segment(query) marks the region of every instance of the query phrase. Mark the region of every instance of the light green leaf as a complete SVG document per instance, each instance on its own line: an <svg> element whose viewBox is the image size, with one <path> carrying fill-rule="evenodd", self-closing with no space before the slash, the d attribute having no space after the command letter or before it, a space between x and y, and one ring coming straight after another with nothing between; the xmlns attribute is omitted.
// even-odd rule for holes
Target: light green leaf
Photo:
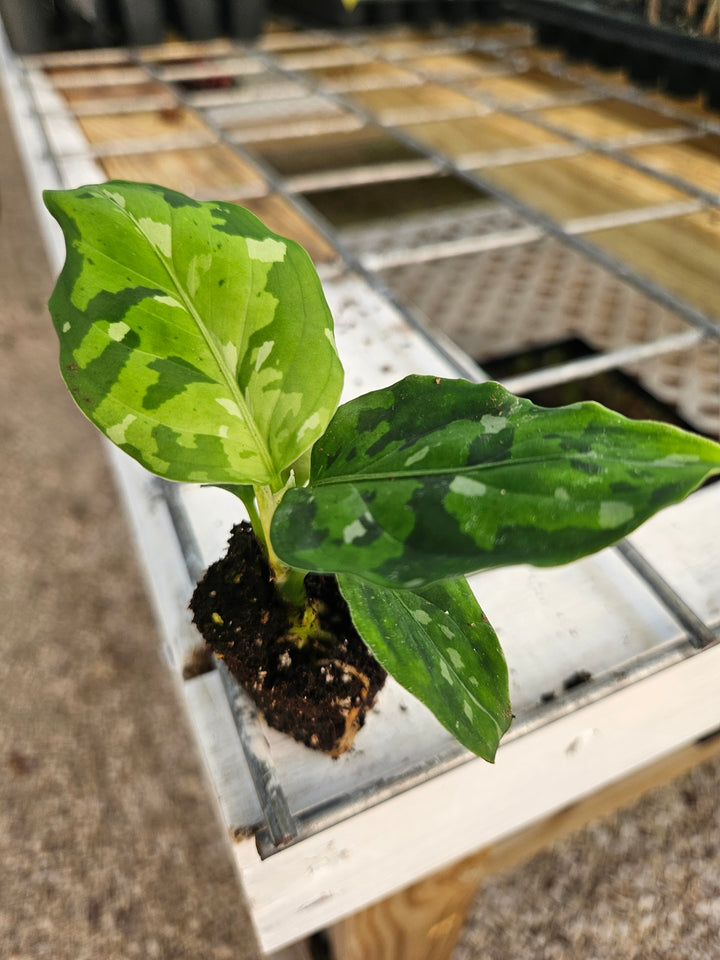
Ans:
<svg viewBox="0 0 720 960"><path fill-rule="evenodd" d="M271 534L276 553L288 564L319 571L352 573L376 582L412 587L485 568L526 562L542 566L565 563L598 550L622 538L660 508L682 499L708 476L720 472L720 446L706 439L660 423L630 420L591 402L547 410L511 395L498 384L410 377L386 389L368 394L341 406L313 452L310 485L287 491L275 514Z"/></svg>
<svg viewBox="0 0 720 960"><path fill-rule="evenodd" d="M67 258L49 305L60 341L62 373L79 407L110 439L152 471L174 480L281 486L281 474L322 434L338 403L343 373L334 346L332 320L313 266L300 246L271 232L253 215L232 203L199 202L159 186L115 181L68 191L47 191L44 200L66 235Z"/></svg>
<svg viewBox="0 0 720 960"><path fill-rule="evenodd" d="M501 737L511 723L507 668L497 636L485 618L466 580L461 578L436 583L417 593L380 586L350 575L340 575L338 581L359 632L378 660L396 680L429 708L443 725L466 747L487 760L493 761Z"/></svg>

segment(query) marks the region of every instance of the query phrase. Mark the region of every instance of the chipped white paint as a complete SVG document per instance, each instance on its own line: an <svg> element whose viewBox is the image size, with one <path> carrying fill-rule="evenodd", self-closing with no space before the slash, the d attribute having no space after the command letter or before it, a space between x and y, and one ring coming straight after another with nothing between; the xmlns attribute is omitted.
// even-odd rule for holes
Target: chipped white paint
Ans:
<svg viewBox="0 0 720 960"><path fill-rule="evenodd" d="M71 326L70 322L66 321L63 325L62 327L62 331L63 333L67 333L71 328Z"/></svg>
<svg viewBox="0 0 720 960"><path fill-rule="evenodd" d="M570 500L570 496L567 490L562 487L558 487L554 492L554 498L562 502L566 502Z"/></svg>
<svg viewBox="0 0 720 960"><path fill-rule="evenodd" d="M223 439L227 439L229 432L229 425L221 425L218 429L218 436Z"/></svg>

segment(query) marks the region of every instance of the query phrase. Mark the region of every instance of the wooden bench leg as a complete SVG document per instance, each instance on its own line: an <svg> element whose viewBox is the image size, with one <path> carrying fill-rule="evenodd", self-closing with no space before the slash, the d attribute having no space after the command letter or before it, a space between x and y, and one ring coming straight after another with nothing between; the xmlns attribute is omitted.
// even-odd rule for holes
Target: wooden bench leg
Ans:
<svg viewBox="0 0 720 960"><path fill-rule="evenodd" d="M470 857L336 924L328 932L335 960L427 960L448 960L465 921L467 911L485 871L484 858Z"/></svg>
<svg viewBox="0 0 720 960"><path fill-rule="evenodd" d="M720 730L714 735L689 745L572 804L553 815L498 842L333 926L328 932L335 960L449 960L475 893L484 879L512 867L590 822L635 801L648 790L665 784L700 763L720 755Z"/></svg>

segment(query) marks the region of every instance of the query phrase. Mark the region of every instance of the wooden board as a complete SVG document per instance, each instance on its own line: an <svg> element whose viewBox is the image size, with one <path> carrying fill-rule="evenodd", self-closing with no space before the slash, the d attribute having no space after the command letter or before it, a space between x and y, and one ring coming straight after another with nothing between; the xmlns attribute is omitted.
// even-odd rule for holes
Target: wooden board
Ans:
<svg viewBox="0 0 720 960"><path fill-rule="evenodd" d="M383 58L401 61L415 56L455 52L453 44L428 32L419 31L401 28L386 35L380 34L369 37L369 47Z"/></svg>
<svg viewBox="0 0 720 960"><path fill-rule="evenodd" d="M720 248L720 213L716 210L704 210L692 214L588 234L588 238L641 273L662 285L720 322L720 299L718 295L718 252Z"/></svg>
<svg viewBox="0 0 720 960"><path fill-rule="evenodd" d="M375 61L369 63L336 65L328 67L316 67L307 71L310 76L324 82L329 89L341 91L387 88L418 85L423 81L410 71L392 64Z"/></svg>
<svg viewBox="0 0 720 960"><path fill-rule="evenodd" d="M700 187L706 191L720 195L720 136L714 133L706 136L694 137L674 143L645 145L626 150L629 156L653 169L679 178Z"/></svg>
<svg viewBox="0 0 720 960"><path fill-rule="evenodd" d="M230 40L223 37L211 40L199 42L171 41L158 45L151 45L140 48L138 54L141 60L148 62L164 62L192 60L202 57L224 56L233 53L236 49L235 44Z"/></svg>
<svg viewBox="0 0 720 960"><path fill-rule="evenodd" d="M642 105L619 99L610 98L589 103L557 106L537 111L538 118L547 121L563 131L596 142L612 141L640 137L650 132L662 132L667 134L673 131L689 133L689 129L676 119L650 109Z"/></svg>
<svg viewBox="0 0 720 960"><path fill-rule="evenodd" d="M256 60L237 55L233 56L210 58L205 58L197 60L184 60L173 62L166 62L156 69L161 80L168 82L210 79L217 80L221 78L228 80L235 77L258 73L263 69L262 64Z"/></svg>
<svg viewBox="0 0 720 960"><path fill-rule="evenodd" d="M266 132L268 137L283 139L290 137L304 137L323 132L324 127L331 131L362 127L362 121L353 114L320 97L307 96L277 99L269 102L262 100L217 108L211 112L215 120L234 141L263 140Z"/></svg>
<svg viewBox="0 0 720 960"><path fill-rule="evenodd" d="M489 98L496 104L517 107L525 107L534 106L572 95L580 95L584 92L581 86L563 77L556 77L537 68L530 68L523 72L509 75L488 77L473 82L472 89L482 96Z"/></svg>
<svg viewBox="0 0 720 960"><path fill-rule="evenodd" d="M313 191L307 198L308 202L337 229L390 220L394 217L405 217L439 210L445 213L456 208L466 210L474 204L488 205L492 202L487 194L475 190L455 177L441 176L430 176L407 180L370 183L365 186L338 187L321 191Z"/></svg>
<svg viewBox="0 0 720 960"><path fill-rule="evenodd" d="M485 116L462 117L453 120L435 121L418 124L403 124L403 129L412 136L433 149L446 153L455 158L470 154L491 154L501 151L552 145L562 146L572 146L564 137L547 131L519 117L501 113L492 113Z"/></svg>
<svg viewBox="0 0 720 960"><path fill-rule="evenodd" d="M140 140L194 133L206 132L208 140L215 138L205 123L193 112L180 107L170 109L87 116L79 118L78 122L90 144L103 144L121 140Z"/></svg>
<svg viewBox="0 0 720 960"><path fill-rule="evenodd" d="M569 157L515 164L481 170L481 175L559 222L690 199L688 195L649 176L629 168L609 157L589 152Z"/></svg>
<svg viewBox="0 0 720 960"><path fill-rule="evenodd" d="M370 60L369 55L357 47L338 43L331 43L304 50L297 49L285 52L276 51L276 59L283 67L290 70L301 70L327 66L340 66L350 63L364 63Z"/></svg>
<svg viewBox="0 0 720 960"><path fill-rule="evenodd" d="M147 80L147 75L142 67L129 63L108 66L88 65L67 67L49 68L48 73L52 79L55 87L59 89L81 88L89 85L96 86L115 86L119 84L141 83Z"/></svg>
<svg viewBox="0 0 720 960"><path fill-rule="evenodd" d="M215 144L197 148L158 151L150 153L105 156L100 162L109 179L124 179L158 183L196 197L209 197L216 188L242 185L252 191L251 195L263 195L267 190L264 179L255 170L224 144Z"/></svg>
<svg viewBox="0 0 720 960"><path fill-rule="evenodd" d="M333 170L416 159L418 154L375 127L366 126L356 130L311 137L300 137L256 142L252 149L282 175L292 176L325 170Z"/></svg>
<svg viewBox="0 0 720 960"><path fill-rule="evenodd" d="M364 108L373 112L382 123L398 123L419 121L441 117L454 117L488 113L487 108L472 98L461 93L434 83L427 83L420 86L405 88L387 88L365 91L356 91L348 96Z"/></svg>
<svg viewBox="0 0 720 960"><path fill-rule="evenodd" d="M175 96L161 84L153 81L147 81L111 85L96 85L89 82L86 86L62 88L61 93L76 114L87 114L107 111L120 105L124 109L135 110L142 109L145 102L151 101L154 105L159 102L172 108L176 103Z"/></svg>
<svg viewBox="0 0 720 960"><path fill-rule="evenodd" d="M507 63L489 55L478 52L427 55L410 58L402 63L405 68L419 72L427 77L439 80L455 80L494 75L508 72L510 68Z"/></svg>
<svg viewBox="0 0 720 960"><path fill-rule="evenodd" d="M284 51L293 50L297 51L306 50L314 50L328 46L333 41L325 30L285 30L281 28L276 30L270 30L257 40L257 45L259 49L272 52L274 54Z"/></svg>

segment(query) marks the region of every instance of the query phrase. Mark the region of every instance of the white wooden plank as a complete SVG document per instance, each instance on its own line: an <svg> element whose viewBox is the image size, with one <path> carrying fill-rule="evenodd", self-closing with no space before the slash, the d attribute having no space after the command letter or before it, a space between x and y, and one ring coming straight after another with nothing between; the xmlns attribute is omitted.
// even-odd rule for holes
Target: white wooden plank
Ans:
<svg viewBox="0 0 720 960"><path fill-rule="evenodd" d="M498 633L509 665L513 708L518 715L538 706L543 695L562 693L564 682L581 670L596 678L621 669L637 657L670 645L682 636L682 631L648 588L614 550L605 551L567 566L549 569L526 566L502 568L474 576L470 581L481 606Z"/></svg>
<svg viewBox="0 0 720 960"><path fill-rule="evenodd" d="M106 449L125 508L138 555L145 577L158 626L165 641L173 667L179 674L197 648L203 645L201 638L193 624L188 606L194 586L189 576L169 510L155 478L108 441Z"/></svg>
<svg viewBox="0 0 720 960"><path fill-rule="evenodd" d="M85 185L101 182L108 179L89 152L88 153L58 158L58 166L61 172L63 181L63 187L70 189Z"/></svg>

